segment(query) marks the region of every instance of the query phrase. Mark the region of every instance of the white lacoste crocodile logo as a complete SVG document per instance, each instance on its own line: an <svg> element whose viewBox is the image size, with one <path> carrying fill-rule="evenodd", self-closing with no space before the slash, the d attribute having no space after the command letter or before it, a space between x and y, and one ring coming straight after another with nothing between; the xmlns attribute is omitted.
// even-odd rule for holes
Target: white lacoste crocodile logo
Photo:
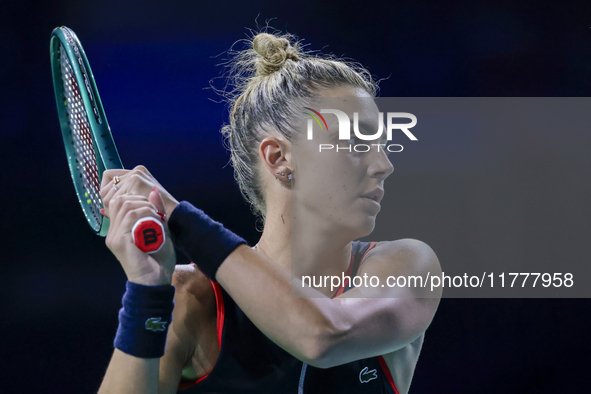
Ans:
<svg viewBox="0 0 591 394"><path fill-rule="evenodd" d="M366 383L372 380L377 379L377 371L378 370L374 369L368 371L368 367L364 367L360 372L359 377L361 383Z"/></svg>

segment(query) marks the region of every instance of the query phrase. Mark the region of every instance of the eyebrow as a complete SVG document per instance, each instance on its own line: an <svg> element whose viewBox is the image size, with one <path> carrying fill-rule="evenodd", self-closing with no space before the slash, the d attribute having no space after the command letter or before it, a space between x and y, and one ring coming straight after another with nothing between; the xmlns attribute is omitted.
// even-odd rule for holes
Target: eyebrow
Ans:
<svg viewBox="0 0 591 394"><path fill-rule="evenodd" d="M378 124L366 121L359 120L358 124L360 132L364 130L369 130L371 134L377 133ZM329 135L332 136L339 134L339 128L337 122L337 127L332 127L328 129ZM350 117L350 130L353 136L354 132L354 121L352 117ZM376 140L378 139L380 138L376 138Z"/></svg>
<svg viewBox="0 0 591 394"><path fill-rule="evenodd" d="M379 125L376 121L376 123L359 120L358 124L359 128L359 130L362 134L367 135L362 132L366 130L370 132L370 134L374 134L377 132ZM354 132L354 123L352 119L350 123L351 125L351 130L353 134ZM379 137L375 139L379 139Z"/></svg>

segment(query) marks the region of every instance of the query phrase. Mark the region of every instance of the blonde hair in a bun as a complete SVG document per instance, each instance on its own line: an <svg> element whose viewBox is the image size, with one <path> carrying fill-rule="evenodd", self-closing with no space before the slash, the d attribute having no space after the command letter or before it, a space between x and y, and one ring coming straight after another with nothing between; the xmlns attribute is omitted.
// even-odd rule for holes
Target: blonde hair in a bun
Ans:
<svg viewBox="0 0 591 394"><path fill-rule="evenodd" d="M257 62L256 66L257 72L257 76L266 76L279 70L287 60L297 61L301 60L298 54L299 49L296 42L296 47L292 47L292 46L287 38L266 33L259 33L253 40L253 50L260 55L260 59Z"/></svg>

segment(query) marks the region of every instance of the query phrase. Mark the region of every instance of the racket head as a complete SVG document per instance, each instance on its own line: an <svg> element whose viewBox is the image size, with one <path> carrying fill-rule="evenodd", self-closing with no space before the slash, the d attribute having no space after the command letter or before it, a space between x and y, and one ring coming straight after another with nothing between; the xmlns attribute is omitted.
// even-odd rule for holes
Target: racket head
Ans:
<svg viewBox="0 0 591 394"><path fill-rule="evenodd" d="M106 236L110 221L100 213L103 204L100 194L100 184L104 170L123 168L121 161L112 137L92 72L84 50L76 34L69 28L62 26L53 30L50 42L50 53L53 81L59 119L70 172L81 207L90 226L99 235Z"/></svg>

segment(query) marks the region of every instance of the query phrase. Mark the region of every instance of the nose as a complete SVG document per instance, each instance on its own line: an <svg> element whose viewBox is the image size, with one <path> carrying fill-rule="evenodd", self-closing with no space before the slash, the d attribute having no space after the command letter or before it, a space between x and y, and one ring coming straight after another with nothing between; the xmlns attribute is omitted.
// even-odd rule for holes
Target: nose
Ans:
<svg viewBox="0 0 591 394"><path fill-rule="evenodd" d="M368 168L368 172L371 177L378 178L382 180L386 179L394 170L394 166L389 159L388 156L382 147L379 147L379 152L376 148L374 153L368 156L371 156L370 162Z"/></svg>

